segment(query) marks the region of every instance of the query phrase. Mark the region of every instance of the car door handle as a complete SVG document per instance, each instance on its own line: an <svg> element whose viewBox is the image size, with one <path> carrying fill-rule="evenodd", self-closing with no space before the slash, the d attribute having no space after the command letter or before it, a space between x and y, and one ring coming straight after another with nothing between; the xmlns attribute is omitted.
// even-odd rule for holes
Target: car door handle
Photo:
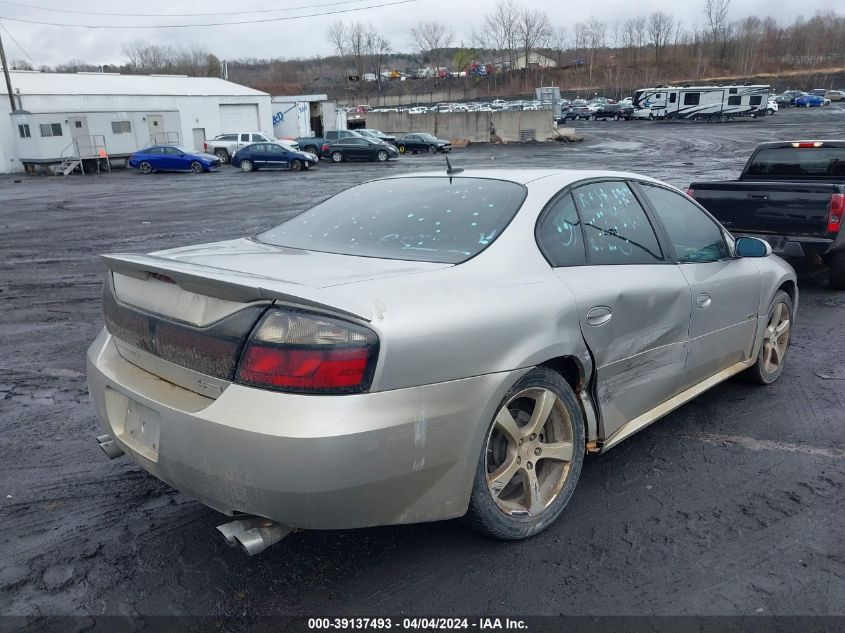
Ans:
<svg viewBox="0 0 845 633"><path fill-rule="evenodd" d="M767 200L768 196L765 194L749 194L746 196L750 199Z"/></svg>
<svg viewBox="0 0 845 633"><path fill-rule="evenodd" d="M705 309L711 305L712 301L712 297L707 293L700 293L696 299L696 306L701 309Z"/></svg>
<svg viewBox="0 0 845 633"><path fill-rule="evenodd" d="M598 306L591 309L586 316L586 323L591 326L600 326L610 321L612 317L612 309L606 306Z"/></svg>

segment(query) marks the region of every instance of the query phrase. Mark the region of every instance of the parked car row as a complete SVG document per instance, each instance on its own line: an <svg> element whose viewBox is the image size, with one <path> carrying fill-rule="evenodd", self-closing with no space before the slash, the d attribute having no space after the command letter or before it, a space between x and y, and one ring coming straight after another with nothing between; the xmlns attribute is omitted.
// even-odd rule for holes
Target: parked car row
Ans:
<svg viewBox="0 0 845 633"><path fill-rule="evenodd" d="M781 107L817 107L829 105L833 101L841 101L845 96L845 91L839 90L833 90L817 89L810 92L806 92L798 90L788 90L771 98Z"/></svg>
<svg viewBox="0 0 845 633"><path fill-rule="evenodd" d="M227 163L248 173L262 169L287 169L297 172L317 166L321 158L337 163L358 160L385 162L406 153L443 153L451 151L451 143L427 133L408 134L398 139L374 129L328 131L325 136L294 140L276 139L262 133L246 133L238 135L222 135L205 144L207 152L197 152L175 145L156 145L139 150L129 157L128 165L146 174L163 171L191 171L198 174ZM248 143L248 138L257 141ZM301 143L305 149L299 150Z"/></svg>

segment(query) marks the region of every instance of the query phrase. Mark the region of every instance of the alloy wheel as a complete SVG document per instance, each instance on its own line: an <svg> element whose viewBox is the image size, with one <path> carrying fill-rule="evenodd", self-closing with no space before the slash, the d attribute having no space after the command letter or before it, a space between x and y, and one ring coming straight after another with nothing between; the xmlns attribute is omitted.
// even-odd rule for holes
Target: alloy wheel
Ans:
<svg viewBox="0 0 845 633"><path fill-rule="evenodd" d="M791 323L789 308L783 303L778 303L773 309L767 326L764 332L763 349L763 367L767 373L775 373L782 363L789 343Z"/></svg>
<svg viewBox="0 0 845 633"><path fill-rule="evenodd" d="M198 174L202 172L203 171L203 167L201 163L197 161L193 161L190 166L191 170L193 173Z"/></svg>
<svg viewBox="0 0 845 633"><path fill-rule="evenodd" d="M498 412L487 439L485 450L487 489L500 511L512 516L535 516L546 508L558 497L570 473L574 449L574 436L573 423L563 402L550 390L537 387L523 390L512 397Z"/></svg>

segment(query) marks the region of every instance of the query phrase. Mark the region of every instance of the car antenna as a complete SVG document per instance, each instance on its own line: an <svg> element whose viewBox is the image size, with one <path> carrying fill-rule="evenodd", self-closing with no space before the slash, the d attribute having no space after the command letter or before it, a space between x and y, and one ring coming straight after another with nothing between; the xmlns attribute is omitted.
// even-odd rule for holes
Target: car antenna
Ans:
<svg viewBox="0 0 845 633"><path fill-rule="evenodd" d="M448 157L445 158L447 165L447 169L446 171L447 175L452 175L460 173L464 171L464 169L459 167L452 167Z"/></svg>

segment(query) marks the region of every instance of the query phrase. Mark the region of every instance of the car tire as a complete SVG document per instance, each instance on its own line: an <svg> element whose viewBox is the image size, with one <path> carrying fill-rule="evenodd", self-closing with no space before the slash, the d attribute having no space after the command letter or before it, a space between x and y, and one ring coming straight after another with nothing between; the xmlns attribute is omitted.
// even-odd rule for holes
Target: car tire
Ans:
<svg viewBox="0 0 845 633"><path fill-rule="evenodd" d="M220 159L223 164L226 164L230 162L230 158L228 153L225 149L215 150L215 155Z"/></svg>
<svg viewBox="0 0 845 633"><path fill-rule="evenodd" d="M766 113L768 116L772 116L775 112L774 109L770 108L768 109L767 109Z"/></svg>
<svg viewBox="0 0 845 633"><path fill-rule="evenodd" d="M400 145L398 146L397 147L398 151L402 154L406 153L406 148L404 145Z"/></svg>
<svg viewBox="0 0 845 633"><path fill-rule="evenodd" d="M650 120L654 120L654 116L653 113L649 113L648 118Z"/></svg>
<svg viewBox="0 0 845 633"><path fill-rule="evenodd" d="M429 145L427 150L429 154L436 154L437 152L438 151L436 146L434 145Z"/></svg>
<svg viewBox="0 0 845 633"><path fill-rule="evenodd" d="M838 290L845 290L845 251L836 251L831 255L829 262L829 283L832 288Z"/></svg>
<svg viewBox="0 0 845 633"><path fill-rule="evenodd" d="M619 121L620 120L620 116L617 114L615 114L613 118L614 118L615 121Z"/></svg>
<svg viewBox="0 0 845 633"><path fill-rule="evenodd" d="M251 172L255 170L254 164L251 160L245 159L240 161L240 169L244 172Z"/></svg>
<svg viewBox="0 0 845 633"><path fill-rule="evenodd" d="M310 153L319 156L319 152L317 147L312 145L308 145L310 146L306 146L304 150L306 153Z"/></svg>
<svg viewBox="0 0 845 633"><path fill-rule="evenodd" d="M389 158L388 152L384 150L379 150L376 155L376 160L379 162L386 162Z"/></svg>
<svg viewBox="0 0 845 633"><path fill-rule="evenodd" d="M146 175L152 173L153 169L152 170L152 165L147 161L142 161L139 166L139 169L141 173Z"/></svg>
<svg viewBox="0 0 845 633"><path fill-rule="evenodd" d="M546 367L535 367L516 382L503 399L486 434L476 470L468 511L463 520L473 529L496 538L510 540L528 538L544 530L558 517L572 496L579 477L585 454L585 424L576 395L561 375ZM539 415L535 426L531 413L545 402L545 421ZM548 455L551 449L543 446L555 446L555 458L542 458L543 450ZM490 477L497 472L502 474L496 479ZM532 512L532 505L540 509Z"/></svg>
<svg viewBox="0 0 845 633"><path fill-rule="evenodd" d="M745 372L748 378L758 384L767 385L776 381L782 374L789 345L791 341L791 330L793 319L794 309L792 300L788 294L781 290L776 293L769 307L767 321L764 331L764 339L755 363Z"/></svg>
<svg viewBox="0 0 845 633"><path fill-rule="evenodd" d="M339 151L335 151L331 153L331 160L336 163L338 163L343 162L344 158L343 154Z"/></svg>
<svg viewBox="0 0 845 633"><path fill-rule="evenodd" d="M303 162L297 159L295 159L290 162L290 169L291 171L298 172L302 170L303 166Z"/></svg>
<svg viewBox="0 0 845 633"><path fill-rule="evenodd" d="M203 172L204 168L202 164L198 161L192 161L190 166L190 170L195 174L199 174Z"/></svg>

